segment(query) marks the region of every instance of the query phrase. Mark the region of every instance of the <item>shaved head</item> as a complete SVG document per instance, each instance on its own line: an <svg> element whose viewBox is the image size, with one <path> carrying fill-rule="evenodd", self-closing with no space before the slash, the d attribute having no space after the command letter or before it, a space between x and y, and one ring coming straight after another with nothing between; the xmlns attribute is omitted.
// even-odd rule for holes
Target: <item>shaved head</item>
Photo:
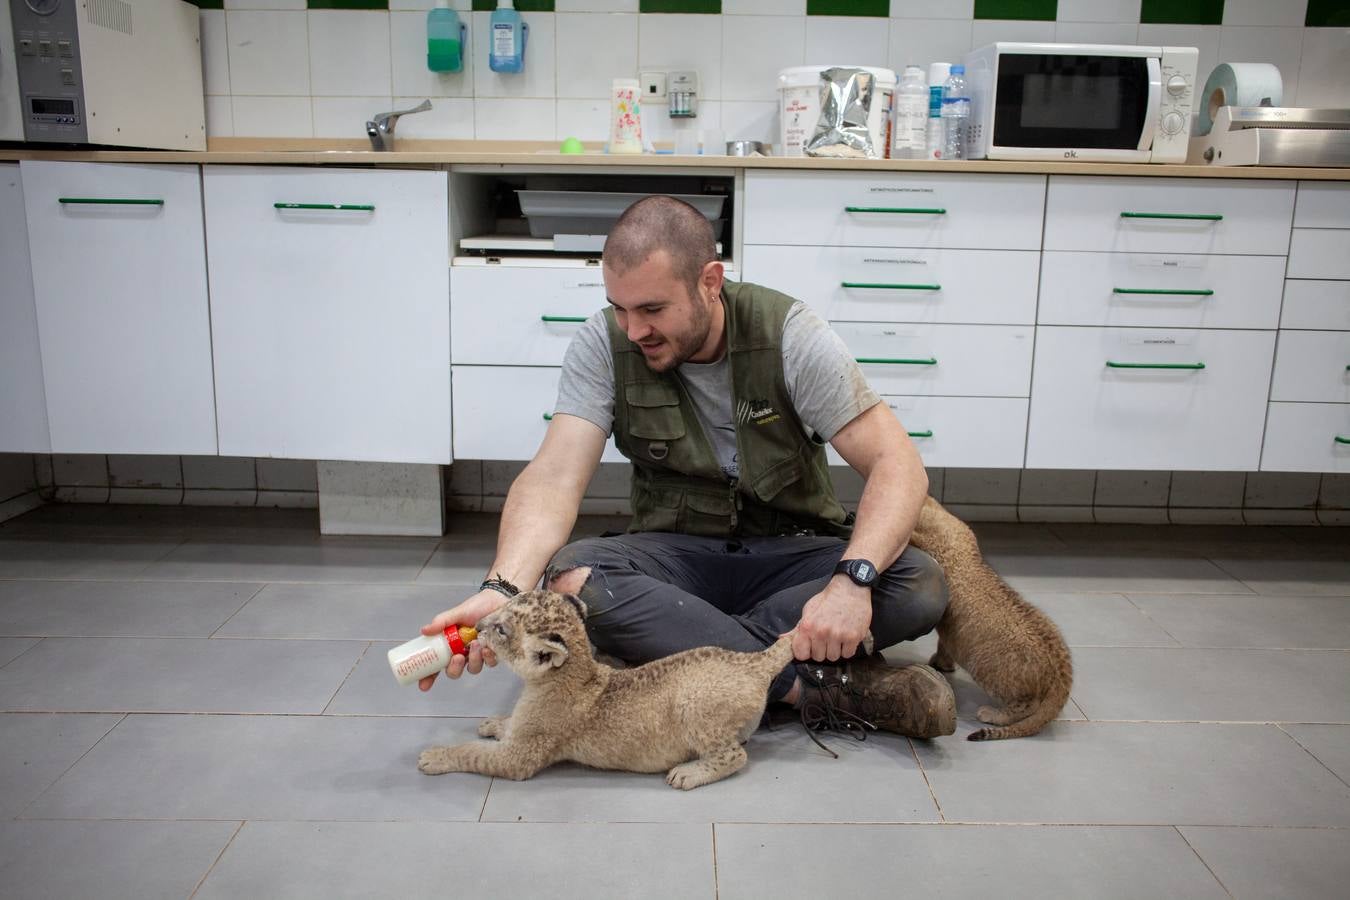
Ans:
<svg viewBox="0 0 1350 900"><path fill-rule="evenodd" d="M691 296L695 296L700 276L705 265L717 259L713 229L705 216L688 203L670 196L649 196L631 205L620 217L608 235L603 252L603 264L621 275L641 265L657 251L665 251L669 256L672 272L687 288Z"/></svg>

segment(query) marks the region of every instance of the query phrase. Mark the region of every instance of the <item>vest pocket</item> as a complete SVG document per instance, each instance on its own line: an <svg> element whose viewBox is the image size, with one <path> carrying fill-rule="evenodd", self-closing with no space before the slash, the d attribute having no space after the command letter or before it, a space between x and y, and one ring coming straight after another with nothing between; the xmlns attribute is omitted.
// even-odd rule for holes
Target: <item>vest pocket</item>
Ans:
<svg viewBox="0 0 1350 900"><path fill-rule="evenodd" d="M729 534L733 509L730 496L698 493L691 491L685 494L684 511L681 530L686 534L721 537Z"/></svg>
<svg viewBox="0 0 1350 900"><path fill-rule="evenodd" d="M625 383L624 391L628 412L628 431L632 437L646 440L669 441L683 437L686 432L684 418L681 412L679 393L671 386L657 382L638 381Z"/></svg>
<svg viewBox="0 0 1350 900"><path fill-rule="evenodd" d="M753 489L757 498L763 502L768 503L785 488L801 480L804 474L802 461L799 457L791 456L769 468L754 481Z"/></svg>
<svg viewBox="0 0 1350 900"><path fill-rule="evenodd" d="M643 488L634 491L635 510L641 513L634 521L635 529L642 531L675 532L680 531L680 522L683 505L683 497L680 491L657 490Z"/></svg>

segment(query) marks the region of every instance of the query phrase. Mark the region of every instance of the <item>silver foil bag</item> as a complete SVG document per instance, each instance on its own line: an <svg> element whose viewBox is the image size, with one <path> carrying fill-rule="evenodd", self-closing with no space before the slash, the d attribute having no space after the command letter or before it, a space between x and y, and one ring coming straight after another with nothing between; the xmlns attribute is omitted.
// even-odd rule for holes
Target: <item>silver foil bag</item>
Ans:
<svg viewBox="0 0 1350 900"><path fill-rule="evenodd" d="M865 70L847 67L832 67L821 72L821 110L814 134L804 146L804 155L816 157L876 158L880 156L873 144L868 122L873 95L874 76Z"/></svg>

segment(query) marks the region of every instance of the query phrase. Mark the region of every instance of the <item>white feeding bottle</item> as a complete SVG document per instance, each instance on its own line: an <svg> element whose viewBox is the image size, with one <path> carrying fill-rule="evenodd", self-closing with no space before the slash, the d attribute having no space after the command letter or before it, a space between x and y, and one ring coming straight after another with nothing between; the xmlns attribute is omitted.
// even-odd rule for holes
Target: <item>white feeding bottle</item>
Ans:
<svg viewBox="0 0 1350 900"><path fill-rule="evenodd" d="M453 655L468 655L468 645L478 636L474 627L450 625L443 633L415 638L388 651L387 657L391 669L399 684L405 686L414 683L427 676L443 671L448 665Z"/></svg>

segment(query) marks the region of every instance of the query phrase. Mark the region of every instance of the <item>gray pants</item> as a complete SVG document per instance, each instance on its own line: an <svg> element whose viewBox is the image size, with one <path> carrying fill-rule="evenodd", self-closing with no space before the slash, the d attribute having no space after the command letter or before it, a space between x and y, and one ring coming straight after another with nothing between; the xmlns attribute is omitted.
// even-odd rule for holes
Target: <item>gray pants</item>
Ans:
<svg viewBox="0 0 1350 900"><path fill-rule="evenodd" d="M588 608L586 628L597 649L634 665L696 647L711 645L741 651L758 651L798 624L804 604L827 585L846 545L839 538L799 536L720 539L668 533L642 533L583 539L567 545L554 556L546 572L546 581L581 566L592 571L579 595ZM946 582L938 565L924 552L910 547L881 575L872 590L873 615L870 627L876 650L924 635L936 626L947 606ZM771 684L769 699L781 699L792 687L796 667L789 665Z"/></svg>

